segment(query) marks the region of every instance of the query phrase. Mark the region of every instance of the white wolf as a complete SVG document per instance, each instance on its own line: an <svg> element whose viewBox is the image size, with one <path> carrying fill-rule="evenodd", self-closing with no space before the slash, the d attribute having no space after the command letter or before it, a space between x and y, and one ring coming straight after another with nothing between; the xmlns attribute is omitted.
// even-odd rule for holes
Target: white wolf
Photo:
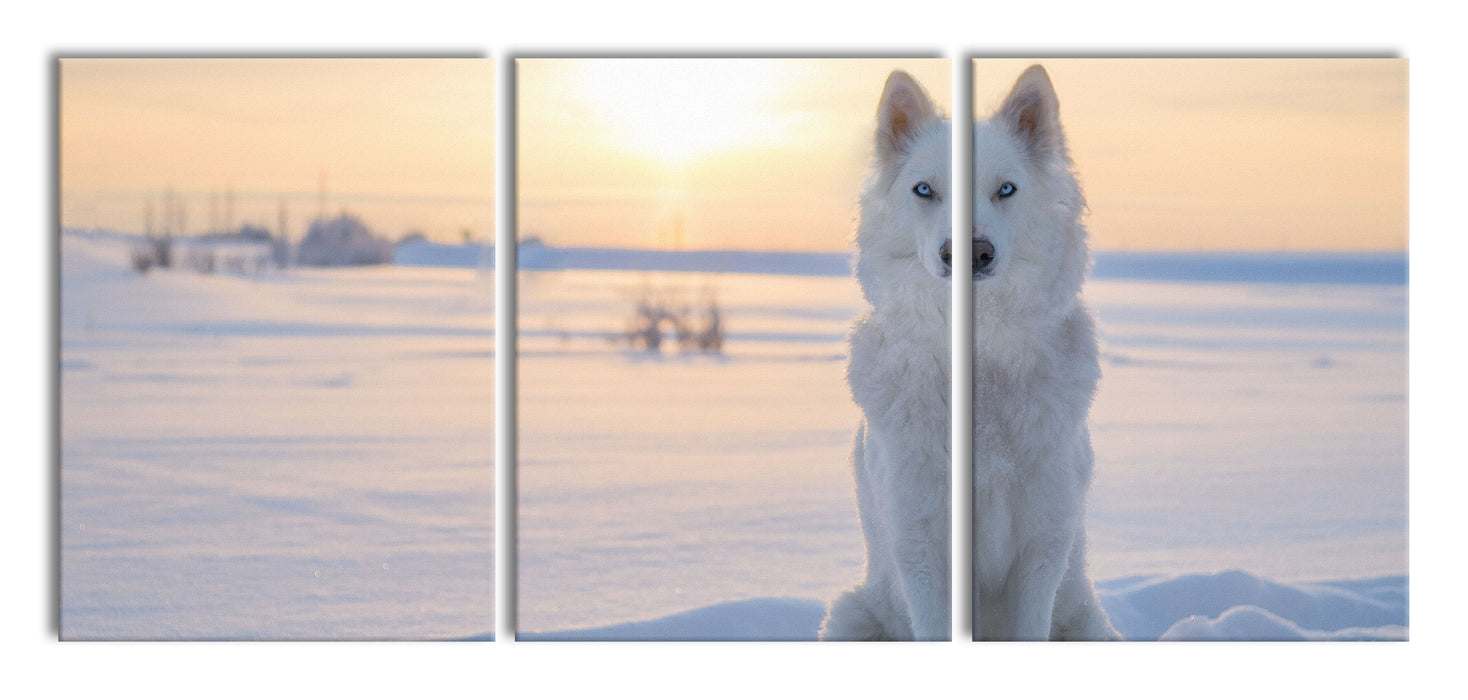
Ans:
<svg viewBox="0 0 1468 700"><path fill-rule="evenodd" d="M974 279L974 421L973 628L977 639L1119 639L1100 606L1085 570L1084 507L1093 461L1086 418L1100 372L1093 320L1078 298L1089 260L1080 216L1084 203L1064 142L1055 93L1046 72L1037 65L1025 71L993 118L974 124L972 267ZM857 277L871 308L852 330L848 382L864 416L853 451L858 503L868 550L864 583L831 602L821 639L947 639L949 632L950 413L949 298L951 213L950 130L920 86L903 72L890 75L878 108L874 174L862 195Z"/></svg>

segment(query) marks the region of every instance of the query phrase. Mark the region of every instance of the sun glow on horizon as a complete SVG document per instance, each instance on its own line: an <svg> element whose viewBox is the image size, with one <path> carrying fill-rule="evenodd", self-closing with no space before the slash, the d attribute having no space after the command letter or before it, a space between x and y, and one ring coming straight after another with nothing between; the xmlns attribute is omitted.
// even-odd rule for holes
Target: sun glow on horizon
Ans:
<svg viewBox="0 0 1468 700"><path fill-rule="evenodd" d="M738 148L779 143L791 134L790 120L776 111L776 100L789 81L789 74L776 63L727 59L678 60L654 59L620 59L574 63L574 95L597 120L590 123L603 133L609 146L648 158L673 171L682 171L701 158Z"/></svg>
<svg viewBox="0 0 1468 700"><path fill-rule="evenodd" d="M856 198L868 170L877 103L885 80L893 69L907 70L926 86L945 111L949 109L950 63L945 59L695 59L544 59L516 60L517 234L561 245L603 245L689 249L845 250L854 228Z"/></svg>

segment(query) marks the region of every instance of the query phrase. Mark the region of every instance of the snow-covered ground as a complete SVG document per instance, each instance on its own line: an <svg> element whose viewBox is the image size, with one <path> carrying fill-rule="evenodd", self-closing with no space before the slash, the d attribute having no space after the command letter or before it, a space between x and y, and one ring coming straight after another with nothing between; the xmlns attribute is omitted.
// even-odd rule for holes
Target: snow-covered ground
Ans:
<svg viewBox="0 0 1468 700"><path fill-rule="evenodd" d="M543 269L520 272L518 319L518 626L521 639L813 639L827 598L858 581L863 553L847 462L857 414L843 383L844 332L862 302L851 280L826 274L827 260L807 276ZM1091 420L1099 465L1090 505L1091 568L1117 627L1131 639L1403 639L1407 633L1407 291L1401 257L1370 260L1335 258L1304 260L1312 279L1360 280L1361 284L1290 282L1291 267L1262 257L1190 259L1169 273L1166 256L1103 260L1117 275L1098 275L1086 292L1101 321L1105 374ZM649 290L694 302L716 294L729 331L724 356L650 355L613 343Z"/></svg>
<svg viewBox="0 0 1468 700"><path fill-rule="evenodd" d="M60 249L61 633L64 639L361 638L486 638L494 628L492 301L474 249L418 249L388 267L233 274L133 273L118 239L67 234ZM521 639L813 639L826 601L860 577L862 548L847 460L857 414L844 385L844 333L862 303L854 284L825 257L783 256L780 275L693 272L700 260L673 260L668 271L557 269L553 259L519 278L517 624ZM1091 420L1099 465L1090 505L1091 564L1105 607L1131 639L1399 639L1407 636L1406 286L1376 272L1322 263L1360 284L1290 283L1287 269L1233 258L1223 274L1206 259L1169 267L1167 258L1102 258L1087 293L1102 322L1104 378ZM626 331L638 298L667 295L696 306L715 297L728 330L723 356L642 353L613 340Z"/></svg>
<svg viewBox="0 0 1468 700"><path fill-rule="evenodd" d="M143 277L128 267L128 246L121 238L62 235L60 287L60 632L63 639L411 639L464 637L493 629L493 351L491 283L472 270L395 267L274 271L251 276L155 270Z"/></svg>

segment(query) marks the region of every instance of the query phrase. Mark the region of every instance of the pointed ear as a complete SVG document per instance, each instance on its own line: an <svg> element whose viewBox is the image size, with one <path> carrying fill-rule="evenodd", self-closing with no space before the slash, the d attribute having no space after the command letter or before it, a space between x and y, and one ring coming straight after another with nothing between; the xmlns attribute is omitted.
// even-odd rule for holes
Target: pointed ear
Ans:
<svg viewBox="0 0 1468 700"><path fill-rule="evenodd" d="M1065 151L1065 142L1059 119L1058 98L1047 73L1041 65L1032 65L1021 74L998 112L1011 130L1022 138L1032 155L1054 154L1063 155Z"/></svg>
<svg viewBox="0 0 1468 700"><path fill-rule="evenodd" d="M886 82L877 112L876 152L879 159L889 161L899 155L913 136L929 124L941 118L930 99L919 84L908 74L900 70L892 72Z"/></svg>

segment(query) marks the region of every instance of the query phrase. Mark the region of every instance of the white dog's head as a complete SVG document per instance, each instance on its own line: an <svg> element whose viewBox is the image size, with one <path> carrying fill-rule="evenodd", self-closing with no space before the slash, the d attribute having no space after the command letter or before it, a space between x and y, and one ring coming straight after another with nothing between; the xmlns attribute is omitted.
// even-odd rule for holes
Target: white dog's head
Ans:
<svg viewBox="0 0 1468 700"><path fill-rule="evenodd" d="M1023 72L994 116L974 123L972 262L976 322L1050 321L1069 313L1089 265L1084 227L1078 222L1085 203L1073 172L1059 118L1059 102L1047 73L1038 64ZM873 171L861 198L861 218L857 233L857 275L866 298L878 307L899 297L913 309L940 308L944 314L952 272L952 229L951 128L919 84L904 71L890 74L878 106Z"/></svg>
<svg viewBox="0 0 1468 700"><path fill-rule="evenodd" d="M1049 75L1037 64L1024 71L993 116L975 123L973 145L973 243L975 254L975 320L997 314L1007 319L1024 318L1039 320L1067 314L1081 286L1089 260L1085 242L1085 228L1078 222L1085 203L1073 171L1059 117L1059 103Z"/></svg>
<svg viewBox="0 0 1468 700"><path fill-rule="evenodd" d="M857 274L866 297L877 305L887 289L917 285L911 292L936 301L949 295L947 281L951 273L946 257L952 224L951 179L951 129L921 86L905 72L895 71L888 77L877 111L873 171L861 198L861 220L857 234L858 255Z"/></svg>

